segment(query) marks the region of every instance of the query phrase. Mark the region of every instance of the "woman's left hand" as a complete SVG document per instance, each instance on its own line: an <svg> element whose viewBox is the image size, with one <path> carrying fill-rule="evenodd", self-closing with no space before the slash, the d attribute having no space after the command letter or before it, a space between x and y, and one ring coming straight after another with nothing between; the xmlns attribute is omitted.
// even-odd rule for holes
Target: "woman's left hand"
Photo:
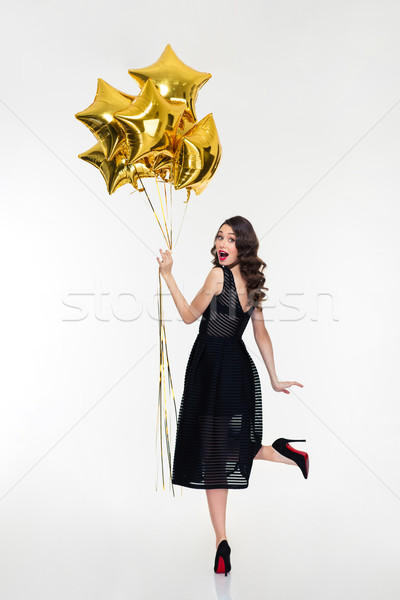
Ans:
<svg viewBox="0 0 400 600"><path fill-rule="evenodd" d="M279 392L283 392L287 394L291 393L286 389L284 388L287 388L293 385L296 385L300 387L304 387L301 383L294 381L288 381L280 382L282 381L278 381L274 382L271 382L272 387L275 391Z"/></svg>

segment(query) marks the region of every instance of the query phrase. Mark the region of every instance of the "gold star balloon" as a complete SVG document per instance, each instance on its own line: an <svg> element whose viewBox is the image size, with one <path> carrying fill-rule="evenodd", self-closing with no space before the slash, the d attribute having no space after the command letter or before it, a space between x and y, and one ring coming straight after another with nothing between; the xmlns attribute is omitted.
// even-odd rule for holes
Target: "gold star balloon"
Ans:
<svg viewBox="0 0 400 600"><path fill-rule="evenodd" d="M127 183L131 183L137 189L139 189L137 183L141 178L148 177L154 177L154 173L145 162L129 164L125 155L121 153L116 155L111 160L107 160L105 156L100 143L98 143L87 151L79 155L80 158L98 168L102 175L106 183L107 189L109 194L114 193L117 188Z"/></svg>
<svg viewBox="0 0 400 600"><path fill-rule="evenodd" d="M209 183L217 168L221 157L221 147L215 123L211 113L192 127L179 141L175 153L173 173L173 180L175 189L187 188L188 192L193 189L197 195L201 193Z"/></svg>
<svg viewBox="0 0 400 600"><path fill-rule="evenodd" d="M211 78L211 73L201 72L191 68L181 61L175 53L170 44L168 44L159 59L153 64L148 67L139 69L129 69L129 74L137 81L141 88L145 85L146 81L152 79L160 93L163 97L172 101L185 101L186 104L185 117L194 123L196 120L195 105L199 89Z"/></svg>
<svg viewBox="0 0 400 600"><path fill-rule="evenodd" d="M115 111L123 110L129 106L135 97L121 92L107 83L99 77L96 95L93 103L86 109L76 114L75 117L86 125L96 137L101 145L105 156L109 160L122 149L125 143L125 136L124 131L120 124L113 116Z"/></svg>
<svg viewBox="0 0 400 600"><path fill-rule="evenodd" d="M125 131L127 145L129 154L128 158L130 162L138 160L148 154L156 152L169 152L172 157L173 149L173 144L180 118L186 106L184 102L172 102L166 99L160 94L152 80L148 79L138 96L125 110L116 112L114 116L120 123Z"/></svg>

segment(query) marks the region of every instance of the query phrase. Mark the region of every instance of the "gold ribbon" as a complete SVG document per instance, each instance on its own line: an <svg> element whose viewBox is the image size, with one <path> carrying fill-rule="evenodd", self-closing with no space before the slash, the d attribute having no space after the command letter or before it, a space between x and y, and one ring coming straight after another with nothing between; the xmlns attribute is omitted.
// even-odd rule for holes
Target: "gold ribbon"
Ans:
<svg viewBox="0 0 400 600"><path fill-rule="evenodd" d="M165 490L166 470L169 476L170 488L175 497L174 486L172 482L172 474L173 462L171 449L172 441L172 425L177 426L178 417L173 384L170 362L168 353L167 336L164 317L163 305L162 282L160 271L158 271L158 288L157 295L159 334L159 386L157 408L156 435L155 445L157 465L155 486L156 492L158 488L159 472L158 463L161 463L161 475L164 492ZM161 194L159 183L156 177L156 181L162 216L162 224L160 221L141 178L138 173L139 179L157 222L161 230L168 249L172 252L172 183L170 183L170 192L168 196L165 181L160 181L164 186L164 195ZM187 209L189 198L189 193L185 202L184 212L175 245L179 237ZM158 462L157 453L158 447L160 453Z"/></svg>

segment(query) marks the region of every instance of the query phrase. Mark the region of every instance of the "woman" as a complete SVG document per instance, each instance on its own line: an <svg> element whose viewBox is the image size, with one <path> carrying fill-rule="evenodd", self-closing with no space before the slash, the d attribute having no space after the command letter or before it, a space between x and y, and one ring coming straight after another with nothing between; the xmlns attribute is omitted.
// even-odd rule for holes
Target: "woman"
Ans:
<svg viewBox="0 0 400 600"><path fill-rule="evenodd" d="M159 270L169 289L182 320L189 325L202 316L197 337L192 348L186 368L184 388L178 420L172 480L173 484L206 490L209 512L216 536L215 572L229 572L231 568L230 559L230 548L227 540L225 522L228 489L242 489L247 487L254 458L299 466L307 479L309 463L307 453L296 450L289 445L289 441L304 441L279 438L270 446L262 445L262 403L260 382L257 370L242 340L242 335L251 317L255 339L269 374L272 387L277 392L291 393L286 389L293 385L304 386L296 381L279 381L275 371L272 344L264 323L261 302L266 295L262 290L265 278L261 271L267 265L257 255L259 243L252 224L244 217L236 216L225 221L218 230L211 250L214 266L209 273L203 286L189 306L178 287L171 272L173 262L171 252L160 250L162 261L158 256Z"/></svg>

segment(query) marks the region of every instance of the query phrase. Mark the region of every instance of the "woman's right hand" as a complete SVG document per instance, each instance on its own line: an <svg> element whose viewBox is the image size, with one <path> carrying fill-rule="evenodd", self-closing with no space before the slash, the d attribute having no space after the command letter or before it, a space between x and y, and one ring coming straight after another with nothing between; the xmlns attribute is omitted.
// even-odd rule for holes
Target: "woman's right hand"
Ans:
<svg viewBox="0 0 400 600"><path fill-rule="evenodd" d="M159 250L162 258L160 261L160 257L156 257L159 264L159 271L164 278L169 273L171 273L171 271L173 263L173 259L171 253L168 249L164 252L160 249Z"/></svg>

